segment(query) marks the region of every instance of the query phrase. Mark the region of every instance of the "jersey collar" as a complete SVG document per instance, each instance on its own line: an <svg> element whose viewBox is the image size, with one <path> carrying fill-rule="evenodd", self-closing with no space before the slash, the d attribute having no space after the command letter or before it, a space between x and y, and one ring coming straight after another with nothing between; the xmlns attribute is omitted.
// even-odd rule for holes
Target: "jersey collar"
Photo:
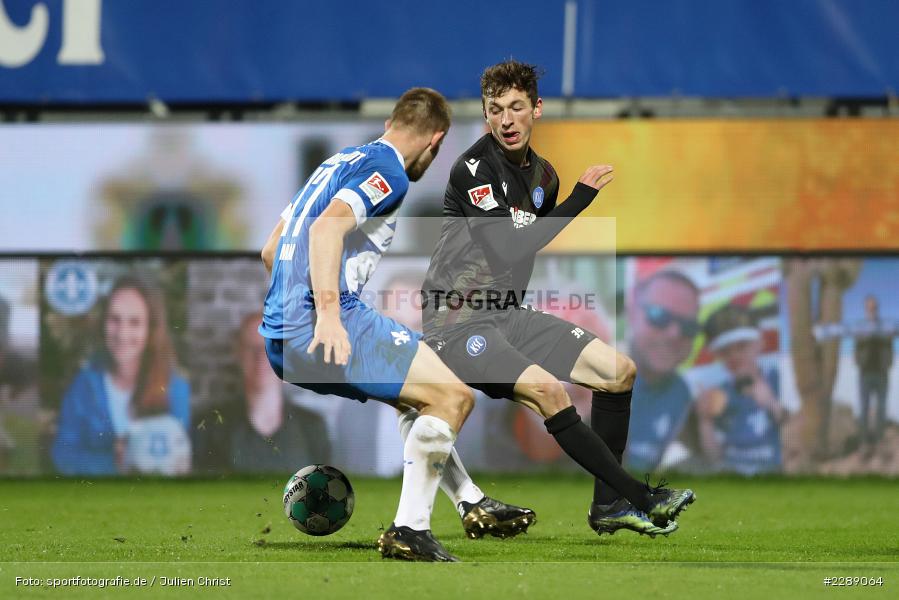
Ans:
<svg viewBox="0 0 899 600"><path fill-rule="evenodd" d="M528 171L533 167L535 160L536 153L533 150L529 143L526 156L528 164L522 167L523 166L511 162L505 154L500 144L489 131L485 136L489 137L495 151L501 160L511 166L519 169L523 171Z"/></svg>
<svg viewBox="0 0 899 600"><path fill-rule="evenodd" d="M401 168L405 169L405 161L403 156L397 148L392 144L383 138L379 138L376 142L379 142L387 146L392 149L395 153L400 164Z"/></svg>

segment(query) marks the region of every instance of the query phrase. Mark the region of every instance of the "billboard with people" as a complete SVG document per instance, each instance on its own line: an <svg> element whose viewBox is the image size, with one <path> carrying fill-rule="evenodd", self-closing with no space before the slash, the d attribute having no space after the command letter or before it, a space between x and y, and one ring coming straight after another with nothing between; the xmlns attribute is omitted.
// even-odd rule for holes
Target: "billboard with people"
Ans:
<svg viewBox="0 0 899 600"><path fill-rule="evenodd" d="M339 464L351 472L385 477L399 473L402 444L394 411L385 405L320 395L280 382L269 367L257 328L268 276L261 262L252 256L143 258L58 256L36 259L0 258L0 475L56 473L69 476L162 475L279 472L298 462ZM538 300L534 307L564 317L632 356L638 368L624 465L636 472L671 471L744 474L898 474L899 466L899 362L895 348L899 327L899 258L810 258L791 256L603 256L548 253L539 255L529 297ZM567 470L575 468L529 411L513 403L480 397L456 446L471 469L500 472ZM415 330L421 324L421 287L428 259L418 255L387 255L364 300ZM590 396L569 385L568 392L581 414L588 414Z"/></svg>

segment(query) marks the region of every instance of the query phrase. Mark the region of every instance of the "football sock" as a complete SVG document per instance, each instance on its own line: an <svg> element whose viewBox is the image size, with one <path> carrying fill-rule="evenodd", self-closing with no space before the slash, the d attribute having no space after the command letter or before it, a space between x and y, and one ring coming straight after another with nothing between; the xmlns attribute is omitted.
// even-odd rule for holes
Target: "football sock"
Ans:
<svg viewBox="0 0 899 600"><path fill-rule="evenodd" d="M630 501L638 509L645 511L651 507L651 495L646 485L631 477L621 466L604 441L583 422L573 406L569 406L546 420L545 425L548 432L553 435L564 451L581 466L596 477L601 479Z"/></svg>
<svg viewBox="0 0 899 600"><path fill-rule="evenodd" d="M619 464L622 464L623 456L627 442L631 407L632 389L625 392L616 393L597 391L593 392L591 415L591 429L598 434L607 445ZM594 492L593 503L607 505L614 503L620 496L616 491L597 478L594 483Z"/></svg>
<svg viewBox="0 0 899 600"><path fill-rule="evenodd" d="M450 453L456 434L446 421L430 415L419 415L411 426L404 448L404 468L401 494L394 525L399 526L406 526L419 531L430 529L430 518L437 489L443 473L445 463Z"/></svg>
<svg viewBox="0 0 899 600"><path fill-rule="evenodd" d="M474 504L483 499L485 495L472 480L466 470L455 448L453 448L445 464L443 475L440 481L440 487L452 501L454 506L458 506L463 501ZM410 429L419 414L415 409L400 413L398 418L400 432L403 440L407 440Z"/></svg>

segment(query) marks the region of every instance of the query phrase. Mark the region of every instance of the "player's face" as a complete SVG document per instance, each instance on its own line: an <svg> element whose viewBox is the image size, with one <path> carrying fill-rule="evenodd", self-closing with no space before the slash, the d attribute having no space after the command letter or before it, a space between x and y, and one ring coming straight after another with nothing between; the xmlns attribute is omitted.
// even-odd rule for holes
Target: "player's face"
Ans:
<svg viewBox="0 0 899 600"><path fill-rule="evenodd" d="M506 152L514 154L526 151L529 143L534 122L542 115L542 99L538 98L536 106L532 104L530 99L524 91L512 88L500 96L485 98L485 116L493 136Z"/></svg>
<svg viewBox="0 0 899 600"><path fill-rule="evenodd" d="M643 292L642 297L637 299L637 306L632 307L629 320L633 330L633 340L637 357L645 364L639 364L637 369L644 369L652 373L662 375L673 372L690 354L695 336L698 332L699 327L696 319L698 311L698 298L691 288L677 281L662 278L653 282Z"/></svg>
<svg viewBox="0 0 899 600"><path fill-rule="evenodd" d="M114 362L117 370L137 368L147 344L149 332L149 308L140 293L134 289L124 288L115 292L110 301L104 326L106 347Z"/></svg>
<svg viewBox="0 0 899 600"><path fill-rule="evenodd" d="M429 137L428 144L417 158L406 169L407 175L412 182L419 181L437 155L443 140L445 136L445 132L438 132Z"/></svg>

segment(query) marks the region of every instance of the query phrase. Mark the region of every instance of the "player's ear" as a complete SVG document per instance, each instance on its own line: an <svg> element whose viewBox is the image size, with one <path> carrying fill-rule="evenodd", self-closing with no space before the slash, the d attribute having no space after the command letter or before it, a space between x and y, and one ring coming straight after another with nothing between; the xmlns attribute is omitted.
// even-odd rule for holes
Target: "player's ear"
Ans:
<svg viewBox="0 0 899 600"><path fill-rule="evenodd" d="M392 122L392 119L388 118L387 120L386 118L384 125L385 131L389 130L391 126Z"/></svg>
<svg viewBox="0 0 899 600"><path fill-rule="evenodd" d="M542 115L542 111L543 103L542 98L538 97L533 112L533 119L539 119Z"/></svg>
<svg viewBox="0 0 899 600"><path fill-rule="evenodd" d="M436 131L431 137L430 141L430 145L432 148L436 148L444 137L446 133L445 131Z"/></svg>

